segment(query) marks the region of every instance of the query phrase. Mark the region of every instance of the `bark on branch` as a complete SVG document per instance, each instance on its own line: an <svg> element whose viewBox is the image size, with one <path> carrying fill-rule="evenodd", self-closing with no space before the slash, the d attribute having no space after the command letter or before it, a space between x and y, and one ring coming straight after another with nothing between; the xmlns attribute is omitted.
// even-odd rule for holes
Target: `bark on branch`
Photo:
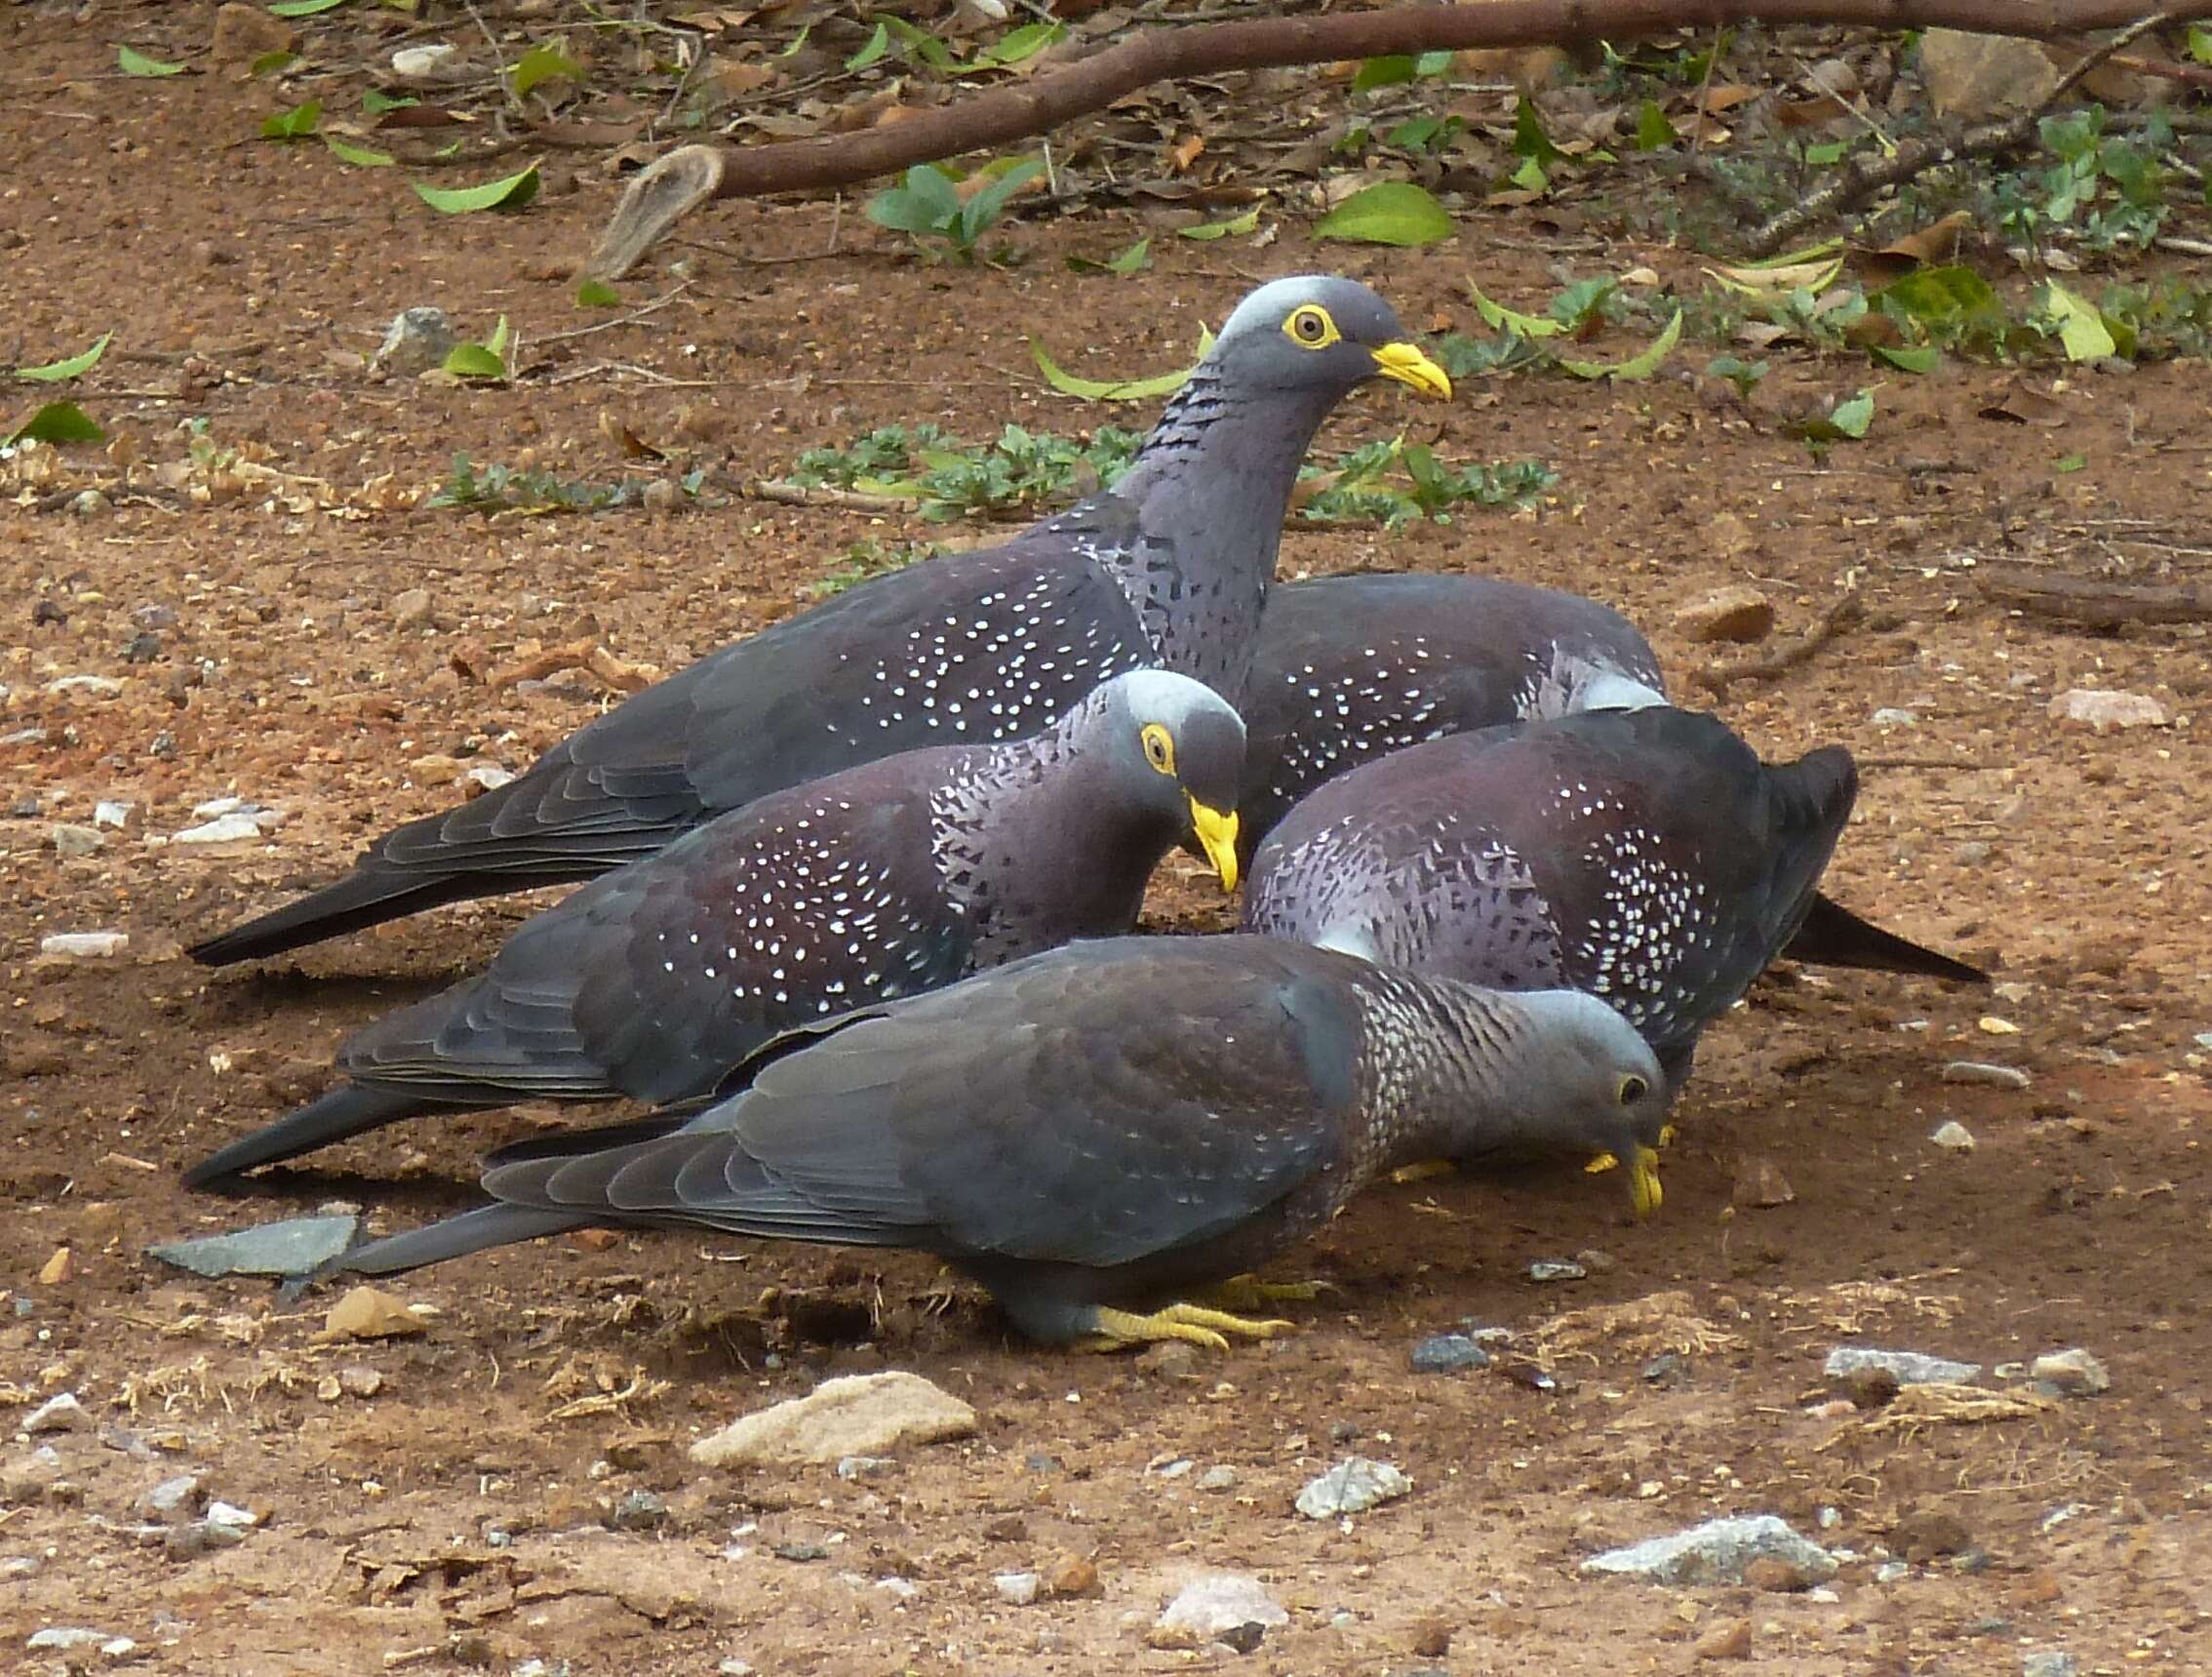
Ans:
<svg viewBox="0 0 2212 1677"><path fill-rule="evenodd" d="M744 147L688 145L659 160L631 181L583 271L597 278L618 278L680 218L707 199L842 187L926 162L1038 136L1158 81L1386 56L1630 39L1673 29L1747 23L1837 25L1898 30L1937 27L2042 39L2125 27L2161 11L2177 20L2212 16L2212 0L2188 0L2160 9L2136 0L1486 0L1481 4L1429 6L1142 30L1077 62L859 133Z"/></svg>

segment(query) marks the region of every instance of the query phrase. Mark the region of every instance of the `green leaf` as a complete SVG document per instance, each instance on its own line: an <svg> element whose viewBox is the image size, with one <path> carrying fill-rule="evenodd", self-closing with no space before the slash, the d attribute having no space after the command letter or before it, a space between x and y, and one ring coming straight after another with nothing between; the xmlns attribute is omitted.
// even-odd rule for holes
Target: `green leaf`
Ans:
<svg viewBox="0 0 2212 1677"><path fill-rule="evenodd" d="M1039 340L1027 339L1033 359L1048 384L1056 391L1086 400L1104 401L1145 400L1171 394L1185 382L1197 364L1166 374L1126 380L1089 380L1071 375L1058 366ZM1197 360L1202 360L1213 343L1213 334L1202 327Z"/></svg>
<svg viewBox="0 0 2212 1677"><path fill-rule="evenodd" d="M394 166L395 158L389 154L353 144L327 133L322 136L329 150L342 161L361 167L377 168Z"/></svg>
<svg viewBox="0 0 2212 1677"><path fill-rule="evenodd" d="M2086 467L2086 456L2078 453L2059 458L2052 462L2051 468L2054 473L2067 474L2080 471Z"/></svg>
<svg viewBox="0 0 2212 1677"><path fill-rule="evenodd" d="M1872 353L1878 360L1894 368L1916 375L1927 375L1936 371L1941 361L1941 350L1933 346L1906 348L1878 344L1872 346Z"/></svg>
<svg viewBox="0 0 2212 1677"><path fill-rule="evenodd" d="M329 11L343 3L343 0L273 0L266 9L273 16L290 19L306 17Z"/></svg>
<svg viewBox="0 0 2212 1677"><path fill-rule="evenodd" d="M420 102L416 98L388 94L375 87L370 87L364 92L362 100L364 111L372 115L379 115L392 110L416 106Z"/></svg>
<svg viewBox="0 0 2212 1677"><path fill-rule="evenodd" d="M949 227L960 216L961 203L951 180L932 165L915 165L906 171L900 186L881 191L870 198L863 212L869 220L891 229L915 233L937 231Z"/></svg>
<svg viewBox="0 0 2212 1677"><path fill-rule="evenodd" d="M511 89L515 98L521 99L547 81L565 78L578 83L585 79L583 67L566 55L564 40L551 45L533 47L509 71Z"/></svg>
<svg viewBox="0 0 2212 1677"><path fill-rule="evenodd" d="M138 53L127 45L119 45L118 50L118 66L124 74L135 77L167 77L181 73L184 67L181 63L159 60Z"/></svg>
<svg viewBox="0 0 2212 1677"><path fill-rule="evenodd" d="M958 60L949 47L932 34L903 19L893 16L882 20L903 51L910 53L931 67L944 71L954 70Z"/></svg>
<svg viewBox="0 0 2212 1677"><path fill-rule="evenodd" d="M1874 395L1871 390L1861 389L1854 397L1837 405L1829 416L1829 420L1843 437L1855 440L1863 438L1870 427L1875 409Z"/></svg>
<svg viewBox="0 0 2212 1677"><path fill-rule="evenodd" d="M1126 276L1150 267L1150 241L1148 237L1139 240L1115 256L1103 261L1079 256L1071 256L1066 260L1069 270L1081 273L1112 273Z"/></svg>
<svg viewBox="0 0 2212 1677"><path fill-rule="evenodd" d="M1566 330L1566 324L1557 320L1519 313L1494 302L1479 290L1470 278L1468 286L1472 300L1484 323L1493 330L1531 339L1555 336Z"/></svg>
<svg viewBox="0 0 2212 1677"><path fill-rule="evenodd" d="M1452 66L1455 57L1453 51L1440 50L1421 54L1415 60L1415 73L1421 77L1432 77L1446 74Z"/></svg>
<svg viewBox="0 0 2212 1677"><path fill-rule="evenodd" d="M2212 28L2193 25L2188 31L2188 50L2191 57L2200 64L2212 65Z"/></svg>
<svg viewBox="0 0 2212 1677"><path fill-rule="evenodd" d="M287 141L315 136L319 123L321 105L318 100L309 100L287 111L272 114L262 120L258 133L263 139Z"/></svg>
<svg viewBox="0 0 2212 1677"><path fill-rule="evenodd" d="M24 441L58 444L103 441L107 433L72 402L57 402L43 405L4 440L10 445Z"/></svg>
<svg viewBox="0 0 2212 1677"><path fill-rule="evenodd" d="M1017 27L981 51L973 61L956 66L961 73L1010 67L1031 58L1066 36L1067 30L1065 23L1039 21Z"/></svg>
<svg viewBox="0 0 2212 1677"><path fill-rule="evenodd" d="M1679 136L1657 101L1646 100L1639 109L1635 143L1636 149L1642 151L1658 150L1677 143Z"/></svg>
<svg viewBox="0 0 2212 1677"><path fill-rule="evenodd" d="M287 49L279 49L261 55L252 60L248 67L249 78L261 79L280 73L298 60L298 55Z"/></svg>
<svg viewBox="0 0 2212 1677"><path fill-rule="evenodd" d="M1678 309L1667 325L1644 351L1626 361L1611 365L1563 359L1559 363L1561 368L1577 377L1588 379L1608 377L1617 381L1641 381L1651 378L1680 339L1682 325L1682 311Z"/></svg>
<svg viewBox="0 0 2212 1677"><path fill-rule="evenodd" d="M412 183L415 191L429 206L443 214L457 215L492 210L511 211L521 209L535 197L540 183L538 164L534 162L517 174L471 187L440 188L417 181Z"/></svg>
<svg viewBox="0 0 2212 1677"><path fill-rule="evenodd" d="M113 332L103 334L87 351L63 360L40 366L18 368L14 377L23 380L41 382L60 382L76 378L89 371L99 362L112 339Z"/></svg>
<svg viewBox="0 0 2212 1677"><path fill-rule="evenodd" d="M576 305L583 307L608 307L619 305L621 299L617 292L611 286L600 280L586 278L579 283L575 296Z"/></svg>
<svg viewBox="0 0 2212 1677"><path fill-rule="evenodd" d="M2062 345L2069 359L2076 362L2102 360L2117 354L2117 343L2098 309L2054 279L2044 282L2044 309L2057 325Z"/></svg>
<svg viewBox="0 0 2212 1677"><path fill-rule="evenodd" d="M1556 163L1565 160L1566 155L1552 142L1531 100L1523 94L1518 100L1515 133L1511 147L1514 154L1533 161L1546 172Z"/></svg>
<svg viewBox="0 0 2212 1677"><path fill-rule="evenodd" d="M1429 191L1410 182L1385 181L1364 188L1353 194L1316 223L1313 231L1316 238L1374 243L1402 247L1424 246L1450 236L1455 228L1450 217Z"/></svg>
<svg viewBox="0 0 2212 1677"><path fill-rule="evenodd" d="M1178 236L1199 241L1212 241L1233 235L1241 236L1252 233L1258 227L1259 212L1257 206L1243 215L1223 221L1181 227L1176 229Z"/></svg>
<svg viewBox="0 0 2212 1677"><path fill-rule="evenodd" d="M1508 179L1513 185L1528 192L1541 193L1547 190L1550 184L1548 173L1542 164L1533 158L1526 158L1519 165Z"/></svg>
<svg viewBox="0 0 2212 1677"><path fill-rule="evenodd" d="M890 37L888 25L879 21L867 42L845 61L847 71L855 71L870 66L885 58L889 54Z"/></svg>
<svg viewBox="0 0 2212 1677"><path fill-rule="evenodd" d="M1360 93L1412 81L1416 74L1415 60L1409 55L1393 55L1367 59L1362 62L1352 81L1352 92Z"/></svg>
<svg viewBox="0 0 2212 1677"><path fill-rule="evenodd" d="M1026 159L1002 172L968 198L959 213L960 243L970 245L1001 218L1006 204L1015 192L1046 173L1042 159Z"/></svg>
<svg viewBox="0 0 2212 1677"><path fill-rule="evenodd" d="M461 342L450 350L442 365L445 372L459 378L504 379L510 375L506 359L510 336L509 320L502 314L488 342Z"/></svg>

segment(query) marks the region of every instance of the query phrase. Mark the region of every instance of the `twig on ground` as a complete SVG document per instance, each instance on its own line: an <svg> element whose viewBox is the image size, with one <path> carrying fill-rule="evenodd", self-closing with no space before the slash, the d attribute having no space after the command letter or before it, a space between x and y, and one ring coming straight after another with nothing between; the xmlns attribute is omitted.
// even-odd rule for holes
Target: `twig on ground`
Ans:
<svg viewBox="0 0 2212 1677"><path fill-rule="evenodd" d="M919 498L873 493L826 486L804 486L761 478L743 479L711 473L709 481L743 498L788 505L827 507L865 512L910 514L918 512L922 503Z"/></svg>
<svg viewBox="0 0 2212 1677"><path fill-rule="evenodd" d="M1851 590L1838 597L1805 632L1757 657L1723 662L1716 661L1689 672L1689 680L1719 698L1724 698L1732 682L1772 678L1807 661L1823 648L1865 619L1865 610L1857 593Z"/></svg>
<svg viewBox="0 0 2212 1677"><path fill-rule="evenodd" d="M2212 622L2212 584L2194 583L2160 584L2083 577L2038 569L1982 566L1974 574L1977 586L1994 603L2036 617L2102 630L2113 630L2129 623Z"/></svg>
<svg viewBox="0 0 2212 1677"><path fill-rule="evenodd" d="M594 638L589 637L548 648L493 671L486 678L487 685L495 689L512 687L524 681L541 680L552 674L571 669L585 669L610 687L625 693L639 692L658 677L647 666L630 664L616 658Z"/></svg>

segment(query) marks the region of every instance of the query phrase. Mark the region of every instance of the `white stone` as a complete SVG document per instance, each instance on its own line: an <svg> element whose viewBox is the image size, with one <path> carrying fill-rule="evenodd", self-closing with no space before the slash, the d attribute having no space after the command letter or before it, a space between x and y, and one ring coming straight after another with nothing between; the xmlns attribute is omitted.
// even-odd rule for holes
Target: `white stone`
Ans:
<svg viewBox="0 0 2212 1677"><path fill-rule="evenodd" d="M2032 1078L2026 1071L2010 1066L1987 1062L1957 1060L1947 1063L1942 1070L1942 1080L1947 1083L1979 1085L2024 1091L2031 1086Z"/></svg>
<svg viewBox="0 0 2212 1677"><path fill-rule="evenodd" d="M1298 1512L1315 1521L1361 1513L1410 1493L1413 1484L1396 1465L1353 1456L1306 1484L1294 1502Z"/></svg>
<svg viewBox="0 0 2212 1677"><path fill-rule="evenodd" d="M2148 696L2117 691L2071 689L2057 695L2049 703L2048 714L2053 720L2085 724L2101 735L2111 729L2169 726L2170 719L2162 704Z"/></svg>
<svg viewBox="0 0 2212 1677"><path fill-rule="evenodd" d="M882 1456L901 1444L928 1443L973 1435L979 1422L974 1409L911 1372L892 1371L826 1380L807 1395L741 1417L690 1447L691 1460L709 1467L774 1464L830 1464L851 1456Z"/></svg>
<svg viewBox="0 0 2212 1677"><path fill-rule="evenodd" d="M460 49L452 43L435 43L399 49L393 53L390 61L394 74L403 80L427 81L444 79L459 69Z"/></svg>
<svg viewBox="0 0 2212 1677"><path fill-rule="evenodd" d="M1947 1120L1932 1132L1929 1138L1932 1143L1948 1151L1962 1153L1972 1151L1976 1144L1974 1137L1964 1126L1955 1120Z"/></svg>
<svg viewBox="0 0 2212 1677"><path fill-rule="evenodd" d="M1900 1386L1924 1383L1965 1384L1981 1378L1982 1366L1910 1351L1849 1346L1839 1346L1831 1351L1824 1365L1824 1376L1831 1380L1846 1380L1864 1372L1876 1371L1886 1375Z"/></svg>
<svg viewBox="0 0 2212 1677"><path fill-rule="evenodd" d="M258 839L262 834L261 825L255 815L242 810L235 810L229 813L181 830L173 835L173 843L191 845L209 845Z"/></svg>
<svg viewBox="0 0 2212 1677"><path fill-rule="evenodd" d="M496 764L478 764L468 769L463 778L489 791L494 791L510 783L517 778L514 773Z"/></svg>
<svg viewBox="0 0 2212 1677"><path fill-rule="evenodd" d="M126 825L136 806L130 801L102 800L96 804L93 822L97 826L120 829Z"/></svg>
<svg viewBox="0 0 2212 1677"><path fill-rule="evenodd" d="M1794 1566L1807 1577L1820 1580L1835 1577L1838 1565L1828 1551L1798 1535L1777 1515L1720 1518L1693 1528L1606 1552L1582 1562L1582 1574L1633 1577L1667 1584L1740 1583L1751 1561L1772 1555Z"/></svg>
<svg viewBox="0 0 2212 1677"><path fill-rule="evenodd" d="M123 693L124 683L116 678L94 674L75 674L51 680L45 689L48 693L58 695L80 692L99 697L113 697Z"/></svg>
<svg viewBox="0 0 2212 1677"><path fill-rule="evenodd" d="M1254 1577L1230 1574L1207 1574L1193 1579L1169 1602L1155 1623L1160 1630L1189 1633L1203 1642L1252 1624L1273 1627L1287 1623L1290 1616Z"/></svg>
<svg viewBox="0 0 2212 1677"><path fill-rule="evenodd" d="M21 1430L32 1435L78 1430L90 1424L90 1417L74 1393L62 1392L50 1399L30 1414L21 1423Z"/></svg>
<svg viewBox="0 0 2212 1677"><path fill-rule="evenodd" d="M40 950L42 955L69 958L105 958L115 956L128 947L130 939L128 933L112 931L52 934L42 937Z"/></svg>
<svg viewBox="0 0 2212 1677"><path fill-rule="evenodd" d="M2110 1390L2111 1381L2109 1374L2100 1360L2085 1350L2077 1347L2036 1356L2027 1370L2032 1379L2050 1385L2070 1396L2091 1396Z"/></svg>
<svg viewBox="0 0 2212 1677"><path fill-rule="evenodd" d="M1042 1577L1035 1572L1018 1572L995 1575L993 1581L995 1589L1001 1600L1009 1605L1019 1607L1031 1606L1038 1600L1042 1590Z"/></svg>

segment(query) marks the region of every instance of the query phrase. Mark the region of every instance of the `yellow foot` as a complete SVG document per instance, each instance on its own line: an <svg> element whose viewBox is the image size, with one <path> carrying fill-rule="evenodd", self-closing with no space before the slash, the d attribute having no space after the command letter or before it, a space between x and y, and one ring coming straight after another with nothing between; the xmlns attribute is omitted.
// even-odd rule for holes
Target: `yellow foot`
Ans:
<svg viewBox="0 0 2212 1677"><path fill-rule="evenodd" d="M1333 1283L1318 1279L1288 1282L1266 1282L1251 1274L1233 1276L1203 1294L1208 1303L1222 1309L1256 1312L1275 1304L1289 1302L1309 1302L1337 1290Z"/></svg>
<svg viewBox="0 0 2212 1677"><path fill-rule="evenodd" d="M1087 1351L1104 1351L1143 1342L1180 1340L1218 1350L1228 1349L1228 1336L1265 1339L1292 1330L1295 1324L1280 1320L1255 1320L1190 1303L1174 1303L1148 1315L1101 1307L1096 1316L1097 1335L1078 1342L1076 1348Z"/></svg>
<svg viewBox="0 0 2212 1677"><path fill-rule="evenodd" d="M1663 1202L1663 1190L1659 1174L1659 1154L1654 1149L1639 1146L1630 1168L1632 1202L1639 1218L1649 1218L1659 1210ZM1584 1168L1592 1175L1618 1169L1619 1161L1609 1150L1592 1159Z"/></svg>
<svg viewBox="0 0 2212 1677"><path fill-rule="evenodd" d="M1456 1172L1457 1167L1450 1159L1433 1158L1409 1164L1388 1173L1387 1180L1394 1184L1402 1185Z"/></svg>

